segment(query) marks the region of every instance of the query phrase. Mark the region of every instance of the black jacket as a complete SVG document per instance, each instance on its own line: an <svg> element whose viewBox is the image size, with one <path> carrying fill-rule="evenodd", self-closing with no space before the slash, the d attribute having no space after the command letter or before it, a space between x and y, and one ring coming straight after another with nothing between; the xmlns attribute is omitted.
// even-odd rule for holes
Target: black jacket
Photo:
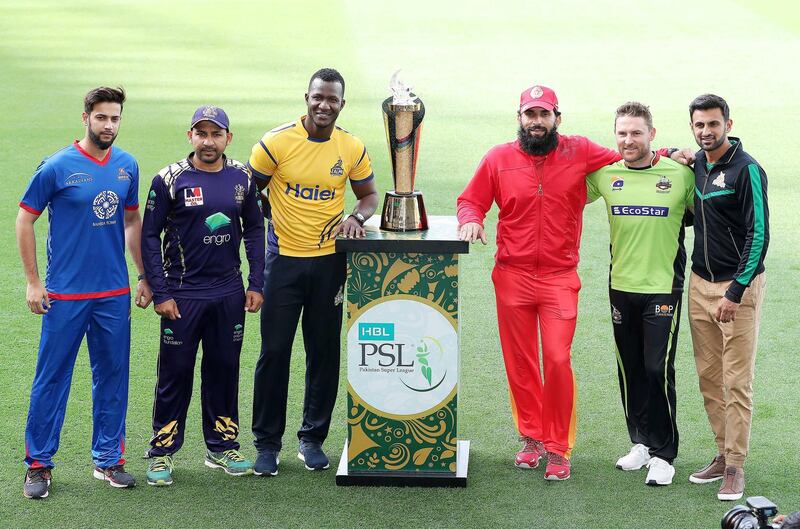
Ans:
<svg viewBox="0 0 800 529"><path fill-rule="evenodd" d="M755 276L764 271L764 261L769 241L769 216L767 200L767 175L757 162L744 151L741 141L737 138L730 137L731 146L718 162L709 168L705 152L701 151L697 154L694 166L695 177L694 246L692 258L692 271L708 281L715 282L731 281L724 297L738 304L744 292Z"/></svg>

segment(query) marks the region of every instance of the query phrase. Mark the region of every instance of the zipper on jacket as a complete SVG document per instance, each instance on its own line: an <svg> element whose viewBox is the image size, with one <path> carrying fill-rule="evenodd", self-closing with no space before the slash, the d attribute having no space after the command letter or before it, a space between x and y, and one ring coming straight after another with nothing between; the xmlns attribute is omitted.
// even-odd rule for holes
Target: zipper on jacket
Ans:
<svg viewBox="0 0 800 529"><path fill-rule="evenodd" d="M708 233L704 209L705 202L704 197L706 193L706 188L710 174L707 168L705 170L706 176L703 187L701 202L701 214L703 226L703 238L704 258L707 270L710 276L710 281L715 283L713 273L711 270L708 255L707 233Z"/></svg>
<svg viewBox="0 0 800 529"><path fill-rule="evenodd" d="M741 254L738 249L738 247L736 243L730 227L727 227L730 236L734 246L736 253L740 260L741 260Z"/></svg>
<svg viewBox="0 0 800 529"><path fill-rule="evenodd" d="M537 193L540 201L538 211L538 233L537 238L538 244L536 266L534 276L538 277L540 269L540 265L542 246L542 234L543 202L543 190L542 177L545 161L543 158L540 163L534 162L534 171L538 179L538 188Z"/></svg>

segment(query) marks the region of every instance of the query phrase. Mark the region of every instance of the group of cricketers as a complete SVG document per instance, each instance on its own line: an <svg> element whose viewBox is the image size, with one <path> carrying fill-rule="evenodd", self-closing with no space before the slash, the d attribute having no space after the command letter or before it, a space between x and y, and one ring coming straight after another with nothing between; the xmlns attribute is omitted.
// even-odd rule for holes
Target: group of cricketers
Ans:
<svg viewBox="0 0 800 529"><path fill-rule="evenodd" d="M312 74L306 95L307 113L266 133L253 147L246 165L224 155L234 136L227 112L215 106L199 107L188 124L189 155L163 168L152 180L142 221L138 199L139 169L134 157L113 144L119 130L126 93L120 88L98 87L84 97L84 137L42 161L22 197L15 230L27 282L26 301L31 312L42 315L42 330L25 434L25 497L47 498L77 352L85 335L92 369L94 477L121 489L135 485L124 464L130 342L130 291L125 258L126 243L138 273L134 304L145 309L152 302L161 322L147 482L152 485L173 484L173 457L183 444L198 347L202 342L201 387L202 427L206 448L205 465L233 475L277 475L285 426L291 349L300 317L306 356L305 393L298 456L310 471L330 468L322 446L328 434L339 383L340 340L346 271L345 256L335 251L335 237L364 237L364 224L379 204L370 159L363 142L335 124L344 105L345 81L337 70L326 68ZM760 311L765 287L763 260L769 241L765 172L730 133L732 123L726 102L716 95L700 95L690 106L691 127L701 151L650 148L656 132L648 107L634 101L618 107L614 123L617 152L582 137L558 134L561 116L555 91L537 84L520 94L518 140L490 149L458 200L459 239L488 242L482 223L493 202L499 205L496 264L493 273L501 345L510 387L512 412L524 447L515 456L516 467L533 469L546 460L545 480L567 480L576 429L576 387L570 359L581 283L577 271L584 204L603 197L611 226L609 294L621 396L632 447L615 465L622 470L648 469L646 484L671 484L678 447L674 364L686 260L684 227L694 225L695 235L689 291L689 316L701 391L719 450L710 464L689 477L695 484L723 480L717 497L724 500L742 497L752 409L752 380ZM261 312L261 350L255 372L252 429L258 458L252 463L239 450L238 370L247 312ZM48 209L47 272L43 283L37 268L34 222ZM344 198L348 181L357 201L351 214L345 215ZM244 284L239 256L243 240L249 273Z"/></svg>

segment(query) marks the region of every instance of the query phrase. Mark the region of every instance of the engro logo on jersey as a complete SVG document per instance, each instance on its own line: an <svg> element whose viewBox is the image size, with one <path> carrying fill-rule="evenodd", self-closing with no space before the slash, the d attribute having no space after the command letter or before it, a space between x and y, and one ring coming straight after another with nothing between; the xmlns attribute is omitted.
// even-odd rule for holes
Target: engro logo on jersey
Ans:
<svg viewBox="0 0 800 529"><path fill-rule="evenodd" d="M669 207L651 206L641 206L637 205L623 206L616 206L616 205L611 208L613 216L638 216L661 217L667 217L669 212Z"/></svg>
<svg viewBox="0 0 800 529"><path fill-rule="evenodd" d="M231 237L230 233L222 234L213 233L231 224L230 218L221 212L217 212L207 217L204 223L205 225L211 233L211 235L206 235L203 239L203 243L207 245L212 244L219 246L230 241Z"/></svg>
<svg viewBox="0 0 800 529"><path fill-rule="evenodd" d="M302 187L298 184L292 185L288 183L286 185L285 194L306 200L317 201L317 200L322 201L332 200L335 196L335 190L326 189L320 190L319 184L314 187Z"/></svg>

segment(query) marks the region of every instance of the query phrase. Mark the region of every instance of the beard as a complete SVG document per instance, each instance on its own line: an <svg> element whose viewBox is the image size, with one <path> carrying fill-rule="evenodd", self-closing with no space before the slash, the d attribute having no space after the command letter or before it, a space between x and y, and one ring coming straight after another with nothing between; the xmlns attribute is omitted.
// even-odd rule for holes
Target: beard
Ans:
<svg viewBox="0 0 800 529"><path fill-rule="evenodd" d="M111 147L116 138L116 134L108 141L104 141L97 135L93 131L90 126L87 129L89 139L101 150L105 150Z"/></svg>
<svg viewBox="0 0 800 529"><path fill-rule="evenodd" d="M522 149L527 153L534 156L543 156L554 150L558 144L558 140L557 125L554 124L553 128L541 137L537 137L530 134L529 129L525 129L521 124L518 130L518 138Z"/></svg>

